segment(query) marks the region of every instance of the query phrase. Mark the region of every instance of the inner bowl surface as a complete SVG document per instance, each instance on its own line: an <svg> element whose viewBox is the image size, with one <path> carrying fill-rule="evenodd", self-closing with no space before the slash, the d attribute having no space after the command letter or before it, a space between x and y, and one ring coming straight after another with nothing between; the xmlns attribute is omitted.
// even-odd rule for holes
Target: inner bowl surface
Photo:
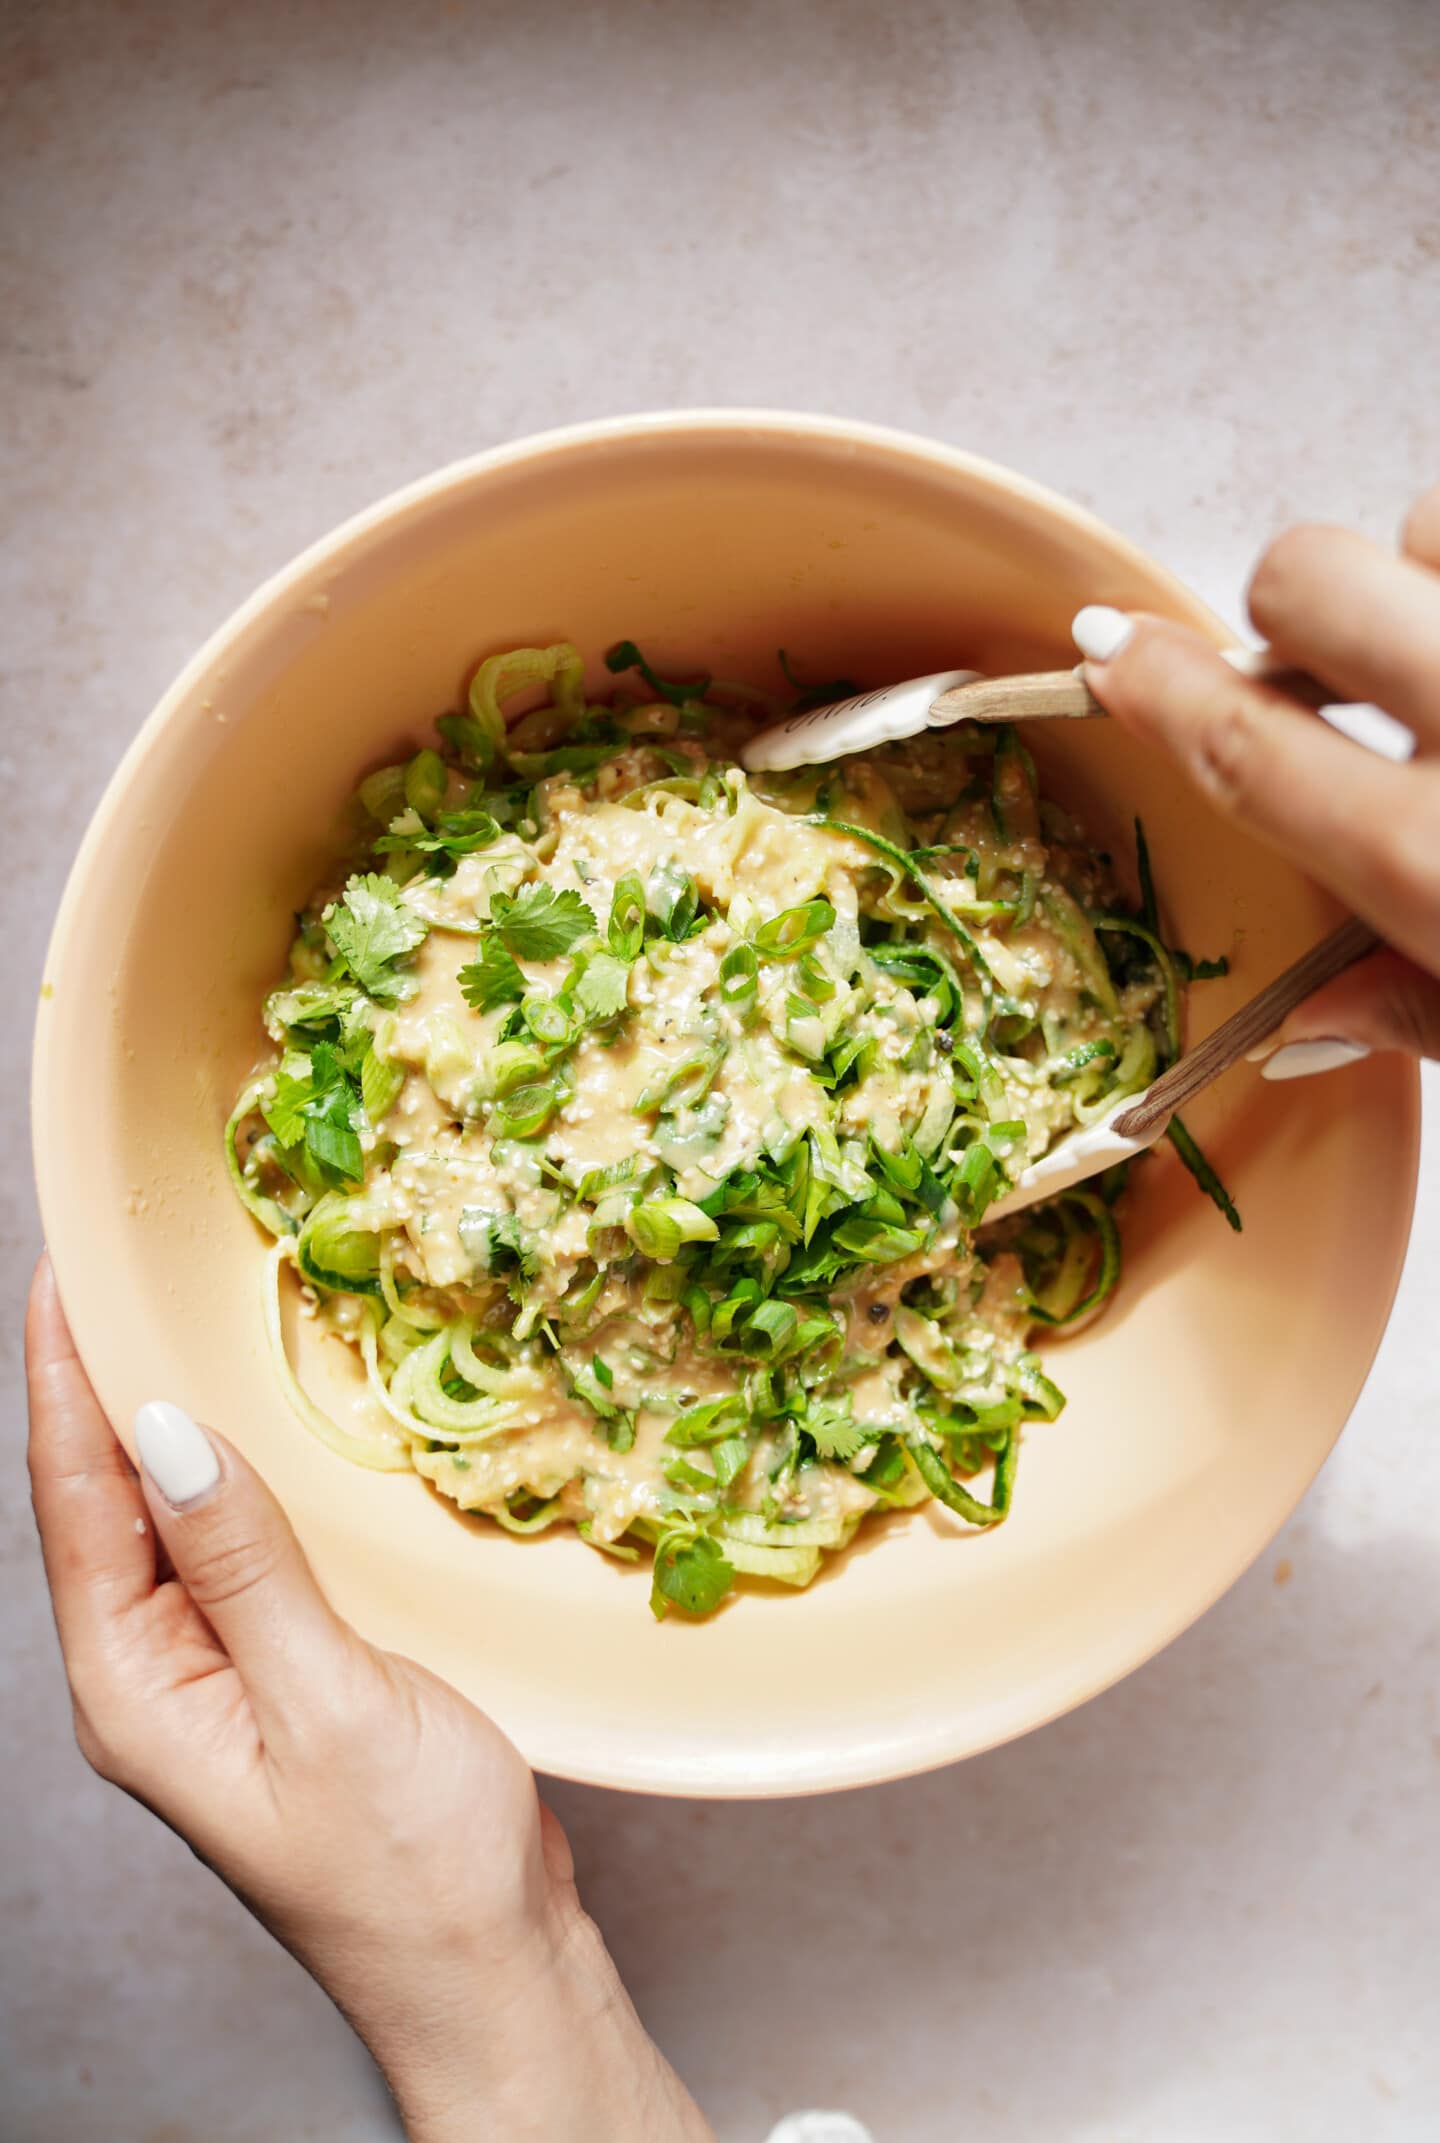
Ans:
<svg viewBox="0 0 1440 2143"><path fill-rule="evenodd" d="M848 1786L920 1770L1020 1733L1098 1692L1179 1633L1233 1581L1289 1514L1341 1430L1380 1339L1404 1255L1418 1146L1418 1079L1395 1057L1279 1089L1241 1068L1189 1114L1246 1219L1237 1238L1168 1156L1138 1170L1124 1226L1128 1271L1101 1323L1044 1351L1069 1408L1028 1437L1012 1518L992 1535L970 1535L935 1506L873 1527L802 1596L748 1590L710 1624L651 1621L645 1570L625 1570L564 1533L522 1543L455 1513L414 1477L370 1475L330 1455L297 1424L273 1381L261 1317L262 1239L226 1182L219 1132L243 1074L260 1051L259 1002L282 969L293 913L332 861L335 815L361 771L421 742L481 656L503 646L571 638L592 658L628 635L656 662L779 686L778 647L807 675L886 679L959 665L1002 671L1067 663L1069 617L1087 600L1162 611L1222 638L1215 620L1167 574L1085 514L990 465L906 436L826 420L725 412L623 420L545 436L447 469L354 521L275 577L199 654L152 715L107 791L73 870L51 946L36 1040L35 1138L45 1228L82 1357L122 1435L142 1399L168 1396L227 1433L270 1479L336 1605L372 1639L420 1659L484 1705L540 1769L611 1786L736 1797ZM1220 822L1160 758L1097 722L1042 740L1042 779L1122 854L1142 812L1172 937L1196 953L1231 955L1232 975L1191 992L1191 1039L1215 1024L1333 923L1334 908L1295 872ZM319 1398L344 1405L352 1372L343 1348L305 1339L301 1370Z"/></svg>

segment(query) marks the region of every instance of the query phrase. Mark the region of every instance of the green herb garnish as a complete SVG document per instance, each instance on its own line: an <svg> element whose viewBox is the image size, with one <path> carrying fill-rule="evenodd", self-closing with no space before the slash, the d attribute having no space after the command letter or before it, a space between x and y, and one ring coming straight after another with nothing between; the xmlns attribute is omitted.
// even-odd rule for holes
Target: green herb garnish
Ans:
<svg viewBox="0 0 1440 2143"><path fill-rule="evenodd" d="M400 889L391 879L371 873L350 878L339 903L326 911L323 920L332 943L362 988L370 995L385 1002L399 997L406 984L397 964L422 943L429 929L425 921L403 902Z"/></svg>
<svg viewBox="0 0 1440 2143"><path fill-rule="evenodd" d="M321 1323L364 1353L373 1417L329 1424L284 1368L295 1403L334 1447L377 1467L411 1466L521 1540L562 1525L619 1563L651 1551L653 1611L703 1617L750 1578L801 1587L849 1540L863 1513L933 1500L968 1525L994 1529L1009 1512L1022 1436L1064 1404L1026 1338L1099 1312L1120 1279L1120 1169L990 1228L993 1205L1051 1139L1138 1094L1180 1050L1183 984L1226 969L1166 943L1143 826L1136 825L1139 909L1117 904L1105 863L1038 791L1021 732L978 728L819 769L748 778L737 757L765 694L658 675L632 641L619 642L607 666L636 671L657 704L589 704L580 652L565 642L488 656L430 746L366 774L357 791L365 864L330 905L298 917L289 975L264 1001L274 1057L248 1081L225 1126L225 1164L240 1196L311 1293ZM1233 1227L1239 1218L1216 1173L1178 1121L1170 1139ZM852 694L848 678L802 689L801 705ZM271 1295L271 1342L282 1359L285 1327Z"/></svg>

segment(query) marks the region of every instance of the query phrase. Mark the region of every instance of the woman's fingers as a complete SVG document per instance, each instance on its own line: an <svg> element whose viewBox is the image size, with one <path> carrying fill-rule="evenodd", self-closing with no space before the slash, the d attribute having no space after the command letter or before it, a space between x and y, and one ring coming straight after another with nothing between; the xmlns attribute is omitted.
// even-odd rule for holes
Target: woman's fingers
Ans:
<svg viewBox="0 0 1440 2143"><path fill-rule="evenodd" d="M1170 749L1221 811L1286 854L1303 871L1327 884L1390 941L1427 966L1440 965L1440 845L1433 833L1440 807L1440 767L1385 761L1327 727L1272 688L1239 674L1192 632L1157 620L1124 618L1119 612L1081 612L1074 628L1093 690L1112 714L1133 732Z"/></svg>
<svg viewBox="0 0 1440 2143"><path fill-rule="evenodd" d="M29 1462L34 1507L62 1650L72 1677L120 1641L123 1617L152 1594L156 1583L155 1544L139 1483L98 1402L76 1352L48 1257L36 1267L25 1324L30 1410Z"/></svg>
<svg viewBox="0 0 1440 2143"><path fill-rule="evenodd" d="M1440 485L1436 485L1420 496L1410 511L1402 530L1400 548L1405 554L1419 563L1440 573Z"/></svg>
<svg viewBox="0 0 1440 2143"><path fill-rule="evenodd" d="M325 1601L286 1516L263 1481L224 1438L202 1429L178 1407L162 1401L144 1405L136 1415L135 1432L148 1505L178 1578L229 1654L254 1709L261 1730L302 1719L306 1707L336 1670L337 1648L350 1649L351 1633Z"/></svg>
<svg viewBox="0 0 1440 2143"><path fill-rule="evenodd" d="M1377 703L1414 731L1421 751L1440 749L1440 577L1413 557L1398 557L1351 530L1321 526L1302 526L1288 529L1263 553L1249 587L1249 610L1255 624L1281 658L1320 677L1345 700ZM1428 511L1418 525L1418 541L1429 542Z"/></svg>
<svg viewBox="0 0 1440 2143"><path fill-rule="evenodd" d="M1295 1077L1305 1070L1331 1068L1320 1049L1311 1045L1334 1042L1352 1045L1346 1054L1334 1053L1335 1065L1371 1051L1399 1051L1429 1057L1440 1057L1440 980L1387 948L1368 957L1309 998L1289 1016L1276 1038L1277 1047L1264 1066L1269 1078Z"/></svg>
<svg viewBox="0 0 1440 2143"><path fill-rule="evenodd" d="M141 1408L135 1426L144 1477L138 1480L99 1405L74 1348L48 1259L41 1259L32 1288L26 1327L32 1493L61 1644L78 1702L87 1715L114 1710L117 1690L141 1677L152 1693L186 1680L211 1659L197 1655L193 1640L205 1627L171 1614L155 1619L169 1588L157 1590L156 1535L181 1585L232 1661L261 1726L304 1717L316 1691L335 1679L340 1647L351 1655L354 1638L323 1598L287 1520L262 1481L223 1439L206 1434L177 1408L160 1403Z"/></svg>

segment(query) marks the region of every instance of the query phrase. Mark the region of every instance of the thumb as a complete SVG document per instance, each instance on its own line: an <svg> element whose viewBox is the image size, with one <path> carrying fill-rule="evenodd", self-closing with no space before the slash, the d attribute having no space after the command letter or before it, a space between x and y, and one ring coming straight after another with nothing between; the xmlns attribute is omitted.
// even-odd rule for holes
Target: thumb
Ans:
<svg viewBox="0 0 1440 2143"><path fill-rule="evenodd" d="M286 1516L262 1479L223 1437L196 1424L182 1409L166 1401L151 1401L137 1411L134 1427L145 1498L175 1573L229 1655L263 1724L266 1710L275 1718L291 1708L296 1692L314 1685L351 1633L324 1598Z"/></svg>
<svg viewBox="0 0 1440 2143"><path fill-rule="evenodd" d="M1374 1051L1401 1051L1415 1056L1440 1057L1440 980L1395 951L1383 949L1366 958L1307 999L1285 1020L1263 1065L1265 1078L1284 1079L1338 1067Z"/></svg>

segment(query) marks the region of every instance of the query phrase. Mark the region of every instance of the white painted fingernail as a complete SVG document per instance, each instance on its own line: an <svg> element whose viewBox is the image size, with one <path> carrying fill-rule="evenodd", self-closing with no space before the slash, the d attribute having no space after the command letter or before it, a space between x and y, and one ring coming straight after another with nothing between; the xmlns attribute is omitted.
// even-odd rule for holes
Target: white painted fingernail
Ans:
<svg viewBox="0 0 1440 2143"><path fill-rule="evenodd" d="M177 1509L188 1509L203 1501L219 1482L221 1469L215 1449L202 1429L179 1407L167 1401L150 1401L139 1408L134 1419L134 1434L142 1467L167 1503Z"/></svg>
<svg viewBox="0 0 1440 2143"><path fill-rule="evenodd" d="M1371 1052L1367 1044L1335 1038L1326 1038L1293 1042L1280 1049L1263 1065L1261 1076L1268 1080L1287 1080L1319 1074L1341 1068L1365 1058Z"/></svg>
<svg viewBox="0 0 1440 2143"><path fill-rule="evenodd" d="M1104 605L1089 605L1082 608L1073 619L1071 629L1074 643L1087 660L1102 663L1112 659L1122 649L1134 632L1134 620L1119 609Z"/></svg>
<svg viewBox="0 0 1440 2143"><path fill-rule="evenodd" d="M1245 1062L1255 1064L1260 1064L1273 1055L1279 1047L1278 1036L1272 1036L1245 1053Z"/></svg>

